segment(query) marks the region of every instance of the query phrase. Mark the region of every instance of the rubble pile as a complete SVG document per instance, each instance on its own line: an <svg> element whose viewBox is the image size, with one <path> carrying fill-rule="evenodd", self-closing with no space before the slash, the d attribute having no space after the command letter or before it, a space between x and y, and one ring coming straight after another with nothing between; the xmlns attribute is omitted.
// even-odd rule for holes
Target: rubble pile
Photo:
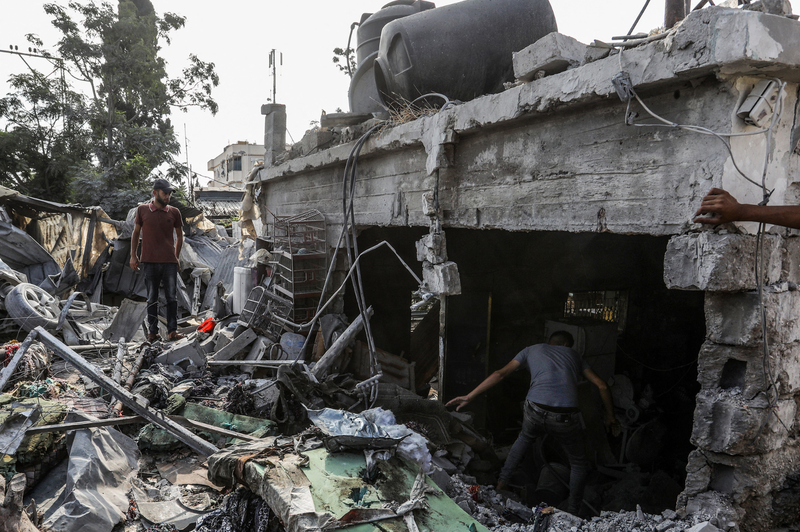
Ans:
<svg viewBox="0 0 800 532"><path fill-rule="evenodd" d="M670 509L657 516L641 512L606 512L585 521L546 504L528 506L517 495L492 489L501 461L493 444L473 427L470 414L450 411L422 386L425 396L418 395L413 362L357 340L373 312L371 306L350 322L345 315L329 312L308 328L292 323L315 313L288 299L288 285L275 285L284 262L295 259L315 275L325 270L324 254L304 247L293 253L291 239L269 251L248 241L231 241L194 211L184 209L186 240L182 260L179 331L184 337L175 341L147 340L144 327L143 278L125 264L130 250L130 221L108 223L107 233L83 232L94 252L77 274L45 254L44 247L27 258L0 253L0 362L0 443L4 456L0 468L0 484L7 496L0 515L0 530L81 532L140 531L228 531L301 532L373 524L377 528L440 531L576 531L707 532L737 530L717 517L682 519ZM285 223L300 223L316 234L324 229L324 220L302 215ZM641 488L651 476L635 470L615 473ZM12 231L12 222L0 220L0 225L26 244L42 246L27 235ZM43 271L24 261L53 260ZM427 383L439 358L428 366Z"/></svg>

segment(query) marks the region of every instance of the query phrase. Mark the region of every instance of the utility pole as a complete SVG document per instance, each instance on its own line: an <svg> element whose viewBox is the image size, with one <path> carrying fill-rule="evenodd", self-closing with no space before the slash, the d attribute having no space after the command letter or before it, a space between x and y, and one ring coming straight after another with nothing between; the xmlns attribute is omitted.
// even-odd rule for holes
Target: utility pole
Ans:
<svg viewBox="0 0 800 532"><path fill-rule="evenodd" d="M283 61L282 52L277 52L276 49L271 49L269 56L269 67L271 67L272 71L273 82L272 97L271 99L272 103L276 103L276 81L277 77L276 72L278 61L282 67Z"/></svg>
<svg viewBox="0 0 800 532"><path fill-rule="evenodd" d="M188 172L187 177L189 197L189 200L193 205L194 201L194 196L193 181L191 172L191 168L189 164L188 151L188 143L186 123L184 123L184 137L185 145L186 167Z"/></svg>

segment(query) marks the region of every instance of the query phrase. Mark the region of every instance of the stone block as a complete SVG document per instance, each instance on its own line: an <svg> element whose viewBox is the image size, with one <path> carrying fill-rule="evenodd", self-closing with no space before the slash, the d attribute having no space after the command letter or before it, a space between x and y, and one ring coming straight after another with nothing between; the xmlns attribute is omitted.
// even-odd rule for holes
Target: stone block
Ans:
<svg viewBox="0 0 800 532"><path fill-rule="evenodd" d="M667 287L671 289L734 292L746 290L753 290L757 288L754 272L756 257L756 237L752 235L728 234L720 234L709 231L671 237L667 247L664 263L664 280ZM782 239L776 235L764 235L764 266L767 283L775 283L781 279L783 260L781 243Z"/></svg>
<svg viewBox="0 0 800 532"><path fill-rule="evenodd" d="M156 357L154 361L158 363L177 365L185 368L190 364L199 367L205 365L206 359L206 355L200 351L196 337L182 339L176 342L167 350Z"/></svg>
<svg viewBox="0 0 800 532"><path fill-rule="evenodd" d="M439 295L457 295L461 293L460 277L456 263L448 261L441 264L437 264L423 263L423 280L428 290L433 293Z"/></svg>
<svg viewBox="0 0 800 532"><path fill-rule="evenodd" d="M793 398L788 400L779 400L774 414L770 414L768 401L763 394L749 400L739 392L733 393L729 390L715 391L704 390L697 395L693 427L691 439L692 443L705 450L733 455L748 455L776 450L786 443L788 435L779 418L791 431L796 413L796 404Z"/></svg>
<svg viewBox="0 0 800 532"><path fill-rule="evenodd" d="M218 334L214 333L204 340L199 343L199 348L204 354L209 355L213 354L216 349L217 339Z"/></svg>
<svg viewBox="0 0 800 532"><path fill-rule="evenodd" d="M432 264L440 264L447 261L446 239L444 231L439 233L430 233L426 235L420 240L416 242L416 246L417 260L421 262L427 261Z"/></svg>
<svg viewBox="0 0 800 532"><path fill-rule="evenodd" d="M217 351L213 358L216 361L221 361L230 360L249 346L258 336L253 330L248 328L243 331L240 335L233 339L230 343L220 350Z"/></svg>
<svg viewBox="0 0 800 532"><path fill-rule="evenodd" d="M710 523L711 522L705 521L707 522L702 522L697 524L686 530L686 532L720 532L720 529Z"/></svg>
<svg viewBox="0 0 800 532"><path fill-rule="evenodd" d="M608 51L588 46L571 37L554 32L547 35L520 51L512 54L512 59L515 77L524 81L530 81L534 78L534 74L539 71L543 71L548 75L552 75L597 59L608 53Z"/></svg>
<svg viewBox="0 0 800 532"><path fill-rule="evenodd" d="M705 300L705 313L708 339L716 343L735 345L756 345L762 341L761 311L758 292L753 291L738 293L707 293ZM800 292L788 289L787 282L778 285L766 287L763 294L766 316L769 345L790 344L800 339Z"/></svg>

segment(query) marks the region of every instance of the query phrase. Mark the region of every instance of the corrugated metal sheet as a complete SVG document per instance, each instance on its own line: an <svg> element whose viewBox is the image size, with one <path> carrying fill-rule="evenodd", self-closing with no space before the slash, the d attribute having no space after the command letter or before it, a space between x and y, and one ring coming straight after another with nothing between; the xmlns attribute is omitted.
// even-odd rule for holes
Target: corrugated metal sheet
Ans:
<svg viewBox="0 0 800 532"><path fill-rule="evenodd" d="M186 245L187 243L203 262L212 268L216 268L219 261L223 254L225 248L220 243L205 235L196 235L194 236L187 236L183 239Z"/></svg>
<svg viewBox="0 0 800 532"><path fill-rule="evenodd" d="M227 218L233 216L238 216L239 211L242 203L241 200L237 201L225 200L198 200L196 202L197 207L201 209L207 218Z"/></svg>

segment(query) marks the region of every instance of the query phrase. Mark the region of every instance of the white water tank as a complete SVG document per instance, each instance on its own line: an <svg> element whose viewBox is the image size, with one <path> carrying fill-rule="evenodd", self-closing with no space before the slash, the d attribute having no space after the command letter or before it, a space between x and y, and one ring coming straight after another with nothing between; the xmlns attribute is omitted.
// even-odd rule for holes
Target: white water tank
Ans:
<svg viewBox="0 0 800 532"><path fill-rule="evenodd" d="M254 285L253 280L252 269L243 267L234 267L234 274L232 312L236 314L240 314Z"/></svg>

